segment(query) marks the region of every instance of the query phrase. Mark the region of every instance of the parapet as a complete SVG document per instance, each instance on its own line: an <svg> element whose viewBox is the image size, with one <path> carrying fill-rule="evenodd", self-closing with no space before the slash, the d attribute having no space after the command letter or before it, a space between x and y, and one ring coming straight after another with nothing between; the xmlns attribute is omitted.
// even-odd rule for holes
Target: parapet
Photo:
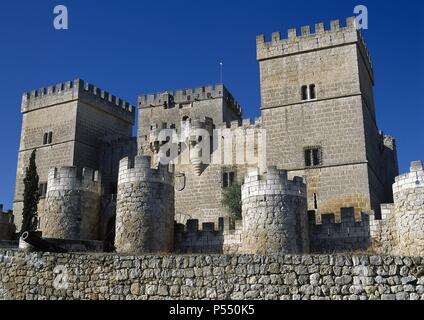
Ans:
<svg viewBox="0 0 424 320"><path fill-rule="evenodd" d="M74 190L89 191L97 193L101 193L101 184L99 174L99 172L94 170L90 168L80 168L73 166L66 166L58 168L53 168L49 170L47 187L48 185L48 192L54 191L69 190L69 189Z"/></svg>
<svg viewBox="0 0 424 320"><path fill-rule="evenodd" d="M228 124L229 123L223 123L215 127L218 129L257 129L262 127L262 118L260 117L256 117L253 122L252 119L248 118L242 119L242 121L236 120L232 121Z"/></svg>
<svg viewBox="0 0 424 320"><path fill-rule="evenodd" d="M233 225L230 218L226 217L227 218L220 217L217 227L214 222L202 223L201 229L199 226L199 220L195 219L187 220L186 224L175 224L174 232L175 236L175 251L179 253L222 253L237 252L241 244L242 226L242 220L237 220Z"/></svg>
<svg viewBox="0 0 424 320"><path fill-rule="evenodd" d="M424 173L422 161L413 161L410 166L410 172L396 177L393 186L393 192L395 199L395 203L396 201L397 195L410 189L420 188L424 188Z"/></svg>
<svg viewBox="0 0 424 320"><path fill-rule="evenodd" d="M216 84L215 86L211 85L187 89L176 90L175 92L171 91L167 91L160 93L144 95L139 95L138 102L140 108L158 107L162 107L166 109L173 108L177 105L188 104L197 101L208 100L222 98L226 101L231 109L238 115L242 115L242 108L223 84Z"/></svg>
<svg viewBox="0 0 424 320"><path fill-rule="evenodd" d="M321 214L321 219L317 219L315 212L312 210L308 216L308 220L310 225L314 225L329 226L334 224L343 225L352 225L359 224L363 223L368 224L371 216L367 213L361 212L359 218L355 212L355 208L342 208L340 215L341 216L337 216L332 213L326 214Z"/></svg>
<svg viewBox="0 0 424 320"><path fill-rule="evenodd" d="M151 156L135 156L134 158L130 157L123 158L120 162L119 167L119 171L118 184L130 183L143 181L150 182L162 183L167 184L173 184L173 173L169 166L165 166L159 165L158 169L151 169Z"/></svg>
<svg viewBox="0 0 424 320"><path fill-rule="evenodd" d="M13 211L9 210L6 212L3 211L3 204L0 204L0 224L8 224L12 225L14 222L14 218Z"/></svg>
<svg viewBox="0 0 424 320"><path fill-rule="evenodd" d="M365 59L369 64L370 69L372 70L372 65L370 57L361 33L356 27L355 17L346 18L346 27L340 27L340 20L334 20L330 22L330 29L327 31L323 22L315 24L315 32L312 32L310 26L303 26L299 35L296 29L288 29L288 39L282 39L279 32L273 32L271 41L266 42L264 35L258 35L256 39L257 47L257 60L259 61L313 50L336 46L353 43L358 43L361 51Z"/></svg>
<svg viewBox="0 0 424 320"><path fill-rule="evenodd" d="M275 167L269 167L262 171L258 168L250 169L246 175L242 189L242 199L253 197L272 195L286 193L284 194L307 198L306 197L306 185L301 177L294 177L293 180L288 180L288 174L286 170L279 170Z"/></svg>
<svg viewBox="0 0 424 320"><path fill-rule="evenodd" d="M341 212L340 222L336 220L334 214L326 214L321 216L321 221L316 222L315 212L310 212L309 217L309 232L310 248L312 253L341 252L355 251L359 250L363 251L368 249L371 241L370 216L366 213L361 213L360 221L355 219L355 208L344 208Z"/></svg>
<svg viewBox="0 0 424 320"><path fill-rule="evenodd" d="M103 109L133 124L135 117L135 107L126 101L122 99L110 94L106 91L99 88L89 83L85 84L83 80L79 79L74 80L61 83L29 92L25 92L22 97L21 113L25 113L37 109L72 101L81 100L89 104Z"/></svg>

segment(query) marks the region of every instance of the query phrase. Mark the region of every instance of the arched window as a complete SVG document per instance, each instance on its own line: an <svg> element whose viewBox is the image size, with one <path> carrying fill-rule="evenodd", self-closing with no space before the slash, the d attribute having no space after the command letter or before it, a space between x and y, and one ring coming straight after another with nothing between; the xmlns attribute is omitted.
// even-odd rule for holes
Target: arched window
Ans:
<svg viewBox="0 0 424 320"><path fill-rule="evenodd" d="M309 99L314 100L312 99L316 99L316 89L315 84L311 84L309 87Z"/></svg>
<svg viewBox="0 0 424 320"><path fill-rule="evenodd" d="M308 88L305 84L303 87L302 85L301 92L301 96L302 100L308 100Z"/></svg>

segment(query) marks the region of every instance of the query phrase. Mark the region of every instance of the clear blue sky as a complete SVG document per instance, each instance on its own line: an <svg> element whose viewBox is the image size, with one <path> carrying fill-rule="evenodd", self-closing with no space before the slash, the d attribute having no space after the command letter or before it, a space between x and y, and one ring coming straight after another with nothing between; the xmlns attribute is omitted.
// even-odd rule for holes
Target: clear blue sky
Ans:
<svg viewBox="0 0 424 320"><path fill-rule="evenodd" d="M397 139L400 169L407 172L410 160L424 159L423 139L424 51L424 5L422 1L299 1L228 1L137 1L131 0L109 1L47 1L0 1L0 116L1 120L0 201L7 208L12 206L18 148L21 125L20 104L22 92L80 77L135 104L137 95L219 82L219 61L224 62L224 82L244 108L246 117L258 116L260 103L258 65L255 58L255 36L264 33L269 38L273 31L280 31L285 35L287 29L322 21L326 23L335 18L343 19L352 15L354 5L365 4L369 11L369 29L364 32L374 65L376 84L375 89L378 123L385 133L394 135ZM60 4L67 5L69 12L69 31L58 31L53 28L53 7Z"/></svg>

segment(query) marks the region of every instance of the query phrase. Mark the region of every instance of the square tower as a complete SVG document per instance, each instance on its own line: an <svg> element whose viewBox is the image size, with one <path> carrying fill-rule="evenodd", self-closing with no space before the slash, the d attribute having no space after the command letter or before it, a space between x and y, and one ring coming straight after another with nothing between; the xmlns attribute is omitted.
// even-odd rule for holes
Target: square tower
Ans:
<svg viewBox="0 0 424 320"><path fill-rule="evenodd" d="M331 21L331 28L327 31L323 23L316 23L314 33L309 26L302 27L299 36L295 28L288 31L288 39L281 39L280 33L273 33L271 42L266 42L263 35L257 36L257 58L260 67L261 109L264 128L267 130L267 164L289 170L290 175L300 175L306 178L308 190L308 209L320 214L333 213L339 216L342 208L353 207L359 218L361 211L367 212L373 210L379 215L380 203L390 200L390 187L397 172L396 150L394 140L384 136L377 127L373 92L374 78L372 64L360 31L356 28L355 17L346 19L346 27L341 27L338 20Z"/></svg>
<svg viewBox="0 0 424 320"><path fill-rule="evenodd" d="M40 182L40 191L39 216L43 225L44 198L47 187L48 172L50 168L66 166L88 167L97 170L100 166L103 137L110 135L130 139L135 117L135 108L128 103L88 83L84 85L82 80L78 79L23 94L21 110L23 117L17 168L16 185L14 201L14 211L16 218L16 225L20 228L22 216L24 186L23 181L29 158L33 150L37 150L36 161Z"/></svg>

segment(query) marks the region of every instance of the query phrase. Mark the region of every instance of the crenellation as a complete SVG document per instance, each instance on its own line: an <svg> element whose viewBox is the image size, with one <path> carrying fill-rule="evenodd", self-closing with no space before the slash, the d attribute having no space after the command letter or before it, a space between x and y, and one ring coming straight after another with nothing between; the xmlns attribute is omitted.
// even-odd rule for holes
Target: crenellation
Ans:
<svg viewBox="0 0 424 320"><path fill-rule="evenodd" d="M333 31L337 31L340 30L340 22L337 18L337 20L334 20L330 21L330 27L331 29L329 30Z"/></svg>
<svg viewBox="0 0 424 320"><path fill-rule="evenodd" d="M14 222L14 218L13 211L9 210L7 211L3 211L3 204L0 204L0 241L9 241L14 239L16 228Z"/></svg>
<svg viewBox="0 0 424 320"><path fill-rule="evenodd" d="M241 243L242 225L241 220L233 221L229 218L220 217L218 222L218 226L213 222L205 222L201 224L202 228L199 228L199 219L191 219L187 220L186 224L176 223L174 228L175 232L175 252L180 253L221 253L232 254L241 252Z"/></svg>
<svg viewBox="0 0 424 320"><path fill-rule="evenodd" d="M159 107L172 108L178 105L190 104L196 101L201 101L221 98L229 103L229 107L235 111L236 113L241 115L242 111L242 108L223 84L217 84L213 86L207 86L185 89L181 89L174 91L167 91L159 93L144 95L140 95L138 99L139 105L140 108Z"/></svg>
<svg viewBox="0 0 424 320"><path fill-rule="evenodd" d="M86 101L102 108L107 108L104 110L118 114L127 121L134 122L134 107L126 101L114 96L111 99L107 92L89 83L84 84L84 80L78 79L46 87L37 90L33 90L29 93L23 93L22 100L22 112L25 113L41 108L52 106L63 103L81 99L85 102Z"/></svg>
<svg viewBox="0 0 424 320"><path fill-rule="evenodd" d="M410 172L397 177L393 186L393 192L394 204L381 204L381 219L373 219L371 224L372 228L372 238L376 252L391 252L403 255L418 255L424 251L424 173L422 161L413 161L410 166Z"/></svg>
<svg viewBox="0 0 424 320"><path fill-rule="evenodd" d="M43 236L50 238L80 240L99 240L98 226L100 211L101 182L97 172L90 168L78 168L74 166L68 166L66 167L54 168L50 169L48 176L47 191L45 202L45 213L43 216Z"/></svg>
<svg viewBox="0 0 424 320"><path fill-rule="evenodd" d="M412 163L410 173L398 177L395 139L380 132L375 125L372 66L364 40L352 16L342 27L339 20L316 24L314 30L308 25L288 30L284 39L279 32L273 32L269 43L262 34L256 38L260 71L261 97L261 115L254 120L242 118L242 108L223 84L202 86L139 96L139 127L137 142L131 135L135 109L126 101L94 85L78 79L22 94L22 111L26 114L23 128L18 177L21 181L30 149L37 149L40 182L47 183L47 194L40 204L40 228L44 235L65 239L102 239L115 244L118 254L172 253L277 254L286 253L376 251L414 255L422 249L422 218L424 175L421 161ZM161 165L162 155L160 148L169 140L159 139L161 129L172 129L183 136L170 141L178 150L178 155L166 166ZM241 185L241 219L234 221L234 214L223 203L226 188ZM210 134L218 132L218 144L213 136L210 150L201 149L205 131L195 129L205 129ZM235 153L248 145L252 146L253 159L239 161ZM45 119L60 118L61 122L55 126ZM379 205L392 195L394 204ZM212 156L214 161L205 163L202 156ZM16 194L23 195L23 186L20 182ZM180 161L187 154L187 162Z"/></svg>
<svg viewBox="0 0 424 320"><path fill-rule="evenodd" d="M273 32L271 42L266 42L264 34L256 37L257 49L257 58L259 61L307 51L353 43L357 43L364 53L371 70L372 70L372 63L361 32L356 28L355 17L346 18L346 26L340 27L340 20L332 20L330 23L330 29L326 31L324 23L319 23L315 24L315 32L311 32L311 28L309 25L301 27L300 35L298 35L297 29L293 28L288 30L286 39L282 38L279 32Z"/></svg>

